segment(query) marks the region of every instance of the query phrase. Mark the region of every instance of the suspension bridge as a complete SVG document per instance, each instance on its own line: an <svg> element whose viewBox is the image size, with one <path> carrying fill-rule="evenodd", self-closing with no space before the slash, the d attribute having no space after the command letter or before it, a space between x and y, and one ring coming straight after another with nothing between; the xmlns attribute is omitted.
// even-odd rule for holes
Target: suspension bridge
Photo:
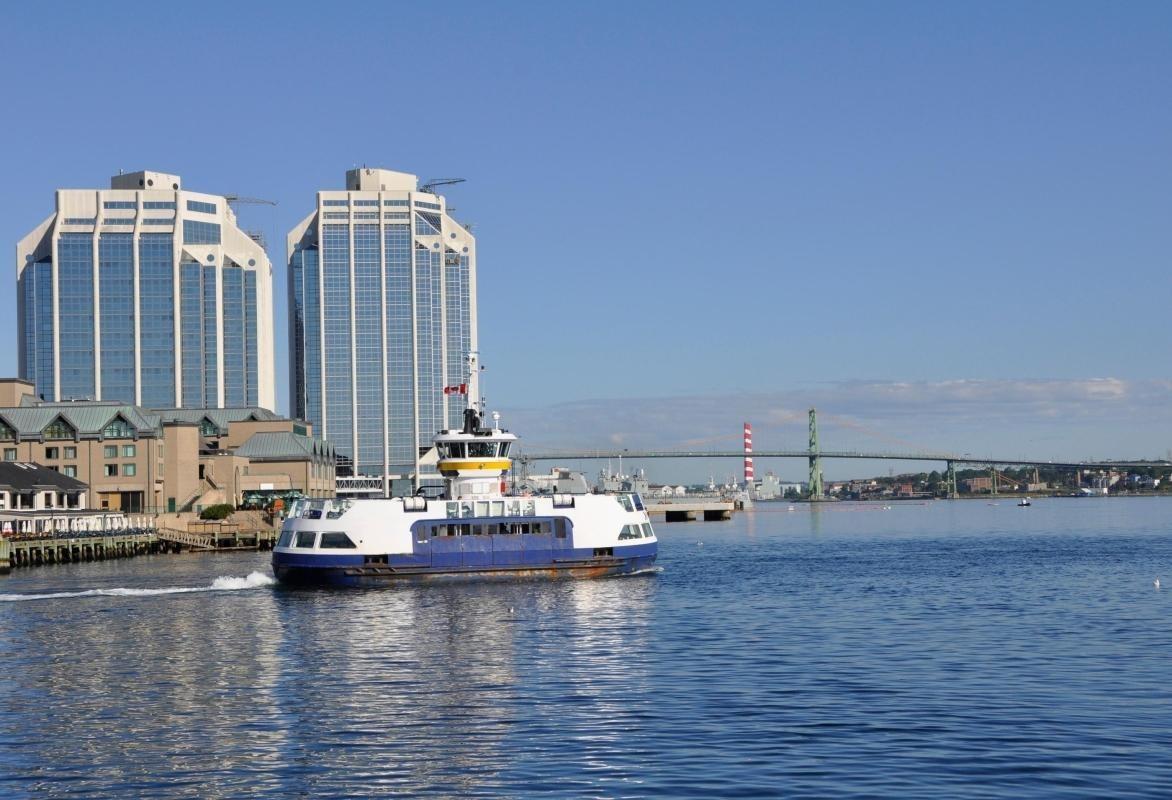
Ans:
<svg viewBox="0 0 1172 800"><path fill-rule="evenodd" d="M515 456L519 462L633 459L745 459L745 480L751 483L753 476L753 459L806 459L809 467L809 491L811 498L823 497L822 461L826 459L893 460L913 462L934 462L944 464L947 497L958 497L956 473L958 466L988 467L996 484L998 467L1026 467L1084 471L1172 468L1172 460L1153 460L1061 461L1012 457L1006 458L944 452L915 451L903 452L875 452L847 450L822 450L819 445L816 410L809 409L809 444L806 450L753 450L751 444L751 428L745 424L745 447L741 450L605 450L525 452Z"/></svg>

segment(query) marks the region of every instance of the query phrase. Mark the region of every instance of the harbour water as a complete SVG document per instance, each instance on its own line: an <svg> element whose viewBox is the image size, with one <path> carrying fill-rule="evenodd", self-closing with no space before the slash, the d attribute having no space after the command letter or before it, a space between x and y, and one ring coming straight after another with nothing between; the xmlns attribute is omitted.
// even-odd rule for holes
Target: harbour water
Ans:
<svg viewBox="0 0 1172 800"><path fill-rule="evenodd" d="M1041 499L1030 508L976 501L822 507L763 505L728 522L660 524L660 572L637 577L552 583L535 581L341 591L282 589L268 579L267 554L163 556L28 569L0 578L0 796L9 797L901 797L1167 797L1172 784L1172 499Z"/></svg>

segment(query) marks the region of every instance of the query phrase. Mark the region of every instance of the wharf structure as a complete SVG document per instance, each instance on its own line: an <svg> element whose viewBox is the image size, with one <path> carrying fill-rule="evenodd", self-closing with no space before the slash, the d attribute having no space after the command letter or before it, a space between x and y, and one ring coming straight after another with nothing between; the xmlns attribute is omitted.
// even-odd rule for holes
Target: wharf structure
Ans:
<svg viewBox="0 0 1172 800"><path fill-rule="evenodd" d="M275 407L274 342L271 264L260 242L239 227L227 197L184 190L179 175L143 171L113 176L109 189L57 189L54 211L17 244L19 375L34 384L36 396L48 401L83 399L112 401L150 408Z"/></svg>
<svg viewBox="0 0 1172 800"><path fill-rule="evenodd" d="M293 415L306 420L338 450L339 475L368 476L386 494L409 489L425 472L440 480L424 457L437 430L459 427L465 405L467 354L477 350L476 243L468 229L451 217L444 197L419 184L416 175L384 169L360 168L346 172L346 190L319 190L315 209L288 234L291 405Z"/></svg>
<svg viewBox="0 0 1172 800"><path fill-rule="evenodd" d="M208 409L191 408L152 410L125 403L96 401L50 402L35 399L33 384L16 379L0 379L0 452L5 463L35 463L89 486L86 507L132 513L179 512L219 503L240 504L246 492L295 492L312 497L329 497L334 495L334 453L329 444L315 436L310 424L285 418L259 407Z"/></svg>

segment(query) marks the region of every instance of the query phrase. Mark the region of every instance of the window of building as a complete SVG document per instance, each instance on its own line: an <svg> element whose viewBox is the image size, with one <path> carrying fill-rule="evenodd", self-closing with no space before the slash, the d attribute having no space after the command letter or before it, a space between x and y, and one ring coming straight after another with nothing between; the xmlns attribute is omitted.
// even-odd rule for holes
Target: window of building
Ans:
<svg viewBox="0 0 1172 800"><path fill-rule="evenodd" d="M69 439L74 438L74 431L72 427L61 418L58 418L44 428L42 432L45 438L54 440Z"/></svg>
<svg viewBox="0 0 1172 800"><path fill-rule="evenodd" d="M122 456L126 458L131 458L136 457L136 445L122 445Z"/></svg>
<svg viewBox="0 0 1172 800"><path fill-rule="evenodd" d="M0 420L0 439L5 440L11 440L15 439L15 430L5 423Z"/></svg>
<svg viewBox="0 0 1172 800"><path fill-rule="evenodd" d="M63 448L64 456L65 459L77 459L77 447L68 446Z"/></svg>
<svg viewBox="0 0 1172 800"><path fill-rule="evenodd" d="M184 244L210 244L217 245L221 243L221 226L217 223L213 223L190 220L183 220Z"/></svg>
<svg viewBox="0 0 1172 800"><path fill-rule="evenodd" d="M116 218L107 218L103 219L103 224L108 225L124 225L133 226L136 220L132 217L126 218L122 217L118 217Z"/></svg>
<svg viewBox="0 0 1172 800"><path fill-rule="evenodd" d="M384 206L407 206L409 202L405 199L388 199L383 201Z"/></svg>
<svg viewBox="0 0 1172 800"><path fill-rule="evenodd" d="M174 201L146 201L142 204L144 209L166 209L173 210L177 207Z"/></svg>
<svg viewBox="0 0 1172 800"><path fill-rule="evenodd" d="M122 474L125 476L136 476L136 464L132 463L127 463L122 465Z"/></svg>
<svg viewBox="0 0 1172 800"><path fill-rule="evenodd" d="M108 209L135 209L137 204L133 201L103 201L103 208Z"/></svg>
<svg viewBox="0 0 1172 800"><path fill-rule="evenodd" d="M323 206L337 207L340 206L349 206L349 201L345 199L327 199L322 201Z"/></svg>
<svg viewBox="0 0 1172 800"><path fill-rule="evenodd" d="M103 453L104 458L109 459L118 457L117 456L118 449L116 445L108 445L104 446Z"/></svg>
<svg viewBox="0 0 1172 800"><path fill-rule="evenodd" d="M196 212L212 214L218 213L215 203L211 203L193 200L188 200L186 203L187 210Z"/></svg>
<svg viewBox="0 0 1172 800"><path fill-rule="evenodd" d="M103 436L107 438L125 438L133 436L135 430L122 417L116 417L107 424L103 430Z"/></svg>
<svg viewBox="0 0 1172 800"><path fill-rule="evenodd" d="M171 218L147 218L142 221L146 225L171 225L175 221Z"/></svg>
<svg viewBox="0 0 1172 800"><path fill-rule="evenodd" d="M77 465L64 465L62 469L62 473L66 476L71 477L77 477Z"/></svg>
<svg viewBox="0 0 1172 800"><path fill-rule="evenodd" d="M4 448L4 461L17 461L17 448Z"/></svg>
<svg viewBox="0 0 1172 800"><path fill-rule="evenodd" d="M104 464L104 475L107 477L113 477L118 476L118 464Z"/></svg>
<svg viewBox="0 0 1172 800"><path fill-rule="evenodd" d="M208 418L204 418L200 424L200 435L206 437L213 437L219 435L219 430L215 423Z"/></svg>
<svg viewBox="0 0 1172 800"><path fill-rule="evenodd" d="M60 451L60 447L46 447L45 452L45 458L48 460L55 460L59 458Z"/></svg>
<svg viewBox="0 0 1172 800"><path fill-rule="evenodd" d="M64 224L71 225L92 225L96 223L96 218L65 218Z"/></svg>

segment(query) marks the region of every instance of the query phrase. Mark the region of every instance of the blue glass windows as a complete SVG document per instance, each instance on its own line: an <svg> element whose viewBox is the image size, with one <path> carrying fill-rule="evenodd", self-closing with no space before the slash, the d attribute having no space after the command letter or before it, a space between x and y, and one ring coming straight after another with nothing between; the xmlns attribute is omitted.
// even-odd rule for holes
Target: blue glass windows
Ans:
<svg viewBox="0 0 1172 800"><path fill-rule="evenodd" d="M133 235L124 233L103 233L99 239L99 266L101 357L101 393L103 399L135 404L135 371L134 292Z"/></svg>
<svg viewBox="0 0 1172 800"><path fill-rule="evenodd" d="M94 347L95 343L93 236L87 233L61 233L58 242L58 299L60 370L60 399L78 399L95 397Z"/></svg>
<svg viewBox="0 0 1172 800"><path fill-rule="evenodd" d="M184 244L210 244L217 245L221 243L221 228L219 224L190 220L183 220Z"/></svg>
<svg viewBox="0 0 1172 800"><path fill-rule="evenodd" d="M186 207L188 211L211 214L217 214L217 209L216 204L207 202L192 200L187 200Z"/></svg>
<svg viewBox="0 0 1172 800"><path fill-rule="evenodd" d="M143 233L139 239L139 292L141 404L149 408L163 408L172 406L177 402L175 391L173 237L168 233Z"/></svg>

